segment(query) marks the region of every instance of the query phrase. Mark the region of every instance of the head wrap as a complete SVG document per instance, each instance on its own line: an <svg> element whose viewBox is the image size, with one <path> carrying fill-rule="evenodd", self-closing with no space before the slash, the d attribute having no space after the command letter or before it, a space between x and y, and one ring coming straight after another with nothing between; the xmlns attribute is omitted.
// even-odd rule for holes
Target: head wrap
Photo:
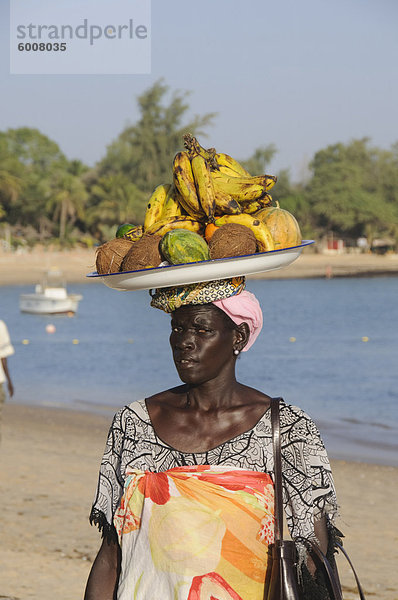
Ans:
<svg viewBox="0 0 398 600"><path fill-rule="evenodd" d="M245 285L245 281L244 277L236 277L234 278L208 281L182 286L164 288L156 289L154 293L150 289L150 294L152 297L151 306L158 308L168 313L172 312L182 306L192 304L198 305L211 303L216 300L220 300L240 294L244 289Z"/></svg>
<svg viewBox="0 0 398 600"><path fill-rule="evenodd" d="M250 333L249 339L242 351L246 351L251 347L261 330L263 322L263 318L260 305L254 294L244 290L245 284L244 276L227 279L208 281L177 287L160 288L149 292L152 298L151 305L164 311L170 313L182 306L192 304L198 305L212 303L228 315L237 326L244 322L248 324Z"/></svg>
<svg viewBox="0 0 398 600"><path fill-rule="evenodd" d="M214 305L226 313L237 326L244 322L249 326L250 336L246 345L241 351L247 351L253 344L260 332L263 324L263 317L261 308L257 299L253 293L246 291L242 291L240 294L235 296L213 301Z"/></svg>

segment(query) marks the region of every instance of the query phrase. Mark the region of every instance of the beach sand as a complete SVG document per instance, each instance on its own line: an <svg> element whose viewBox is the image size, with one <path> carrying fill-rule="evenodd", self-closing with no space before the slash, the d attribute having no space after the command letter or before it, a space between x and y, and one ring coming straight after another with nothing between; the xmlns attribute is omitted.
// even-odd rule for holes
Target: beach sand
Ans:
<svg viewBox="0 0 398 600"><path fill-rule="evenodd" d="M74 249L69 251L57 252L38 250L22 253L0 253L0 285L9 285L36 284L40 281L45 271L54 267L62 270L65 280L69 283L87 283L86 274L95 270L95 250ZM267 279L280 278L332 277L363 276L398 275L398 254L390 254L382 256L371 254L316 254L311 247L303 250L301 257L286 268L253 276Z"/></svg>
<svg viewBox="0 0 398 600"><path fill-rule="evenodd" d="M74 600L82 598L87 577L100 542L100 536L96 528L90 526L87 519L97 482L97 473L110 421L108 417L51 408L27 407L11 403L5 405L3 412L0 485L1 502L0 523L0 598L11 600ZM398 468L341 461L332 461L333 468L341 510L341 517L338 524L345 534L345 546L355 565L369 599L398 600L398 519L395 507L398 490ZM353 579L344 563L339 559L340 574L344 585L346 600L351 600L357 597L351 590L354 586Z"/></svg>

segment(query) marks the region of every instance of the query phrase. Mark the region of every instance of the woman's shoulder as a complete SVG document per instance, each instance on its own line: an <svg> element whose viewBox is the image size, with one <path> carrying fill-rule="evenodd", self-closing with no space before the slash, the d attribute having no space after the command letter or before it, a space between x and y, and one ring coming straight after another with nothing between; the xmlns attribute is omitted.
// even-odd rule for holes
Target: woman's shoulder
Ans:
<svg viewBox="0 0 398 600"><path fill-rule="evenodd" d="M313 419L306 411L295 405L288 404L281 398L280 409L280 417L282 429L286 428L291 429L307 438L310 435L319 437L319 431Z"/></svg>
<svg viewBox="0 0 398 600"><path fill-rule="evenodd" d="M126 425L130 422L137 422L148 423L149 418L148 413L146 407L145 399L134 400L132 403L120 407L114 415L112 420L111 429L115 430L119 429L123 431L126 429Z"/></svg>

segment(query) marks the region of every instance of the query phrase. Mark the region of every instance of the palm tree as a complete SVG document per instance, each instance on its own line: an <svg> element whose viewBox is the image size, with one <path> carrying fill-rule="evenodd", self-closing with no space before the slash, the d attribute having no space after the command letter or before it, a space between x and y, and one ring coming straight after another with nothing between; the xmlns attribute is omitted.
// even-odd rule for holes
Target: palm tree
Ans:
<svg viewBox="0 0 398 600"><path fill-rule="evenodd" d="M51 193L46 205L46 209L52 213L53 219L59 221L59 238L62 243L65 239L66 229L68 224L73 224L77 218L83 219L85 203L87 199L87 192L83 183L79 177L66 171L60 170L54 174L51 184Z"/></svg>
<svg viewBox="0 0 398 600"><path fill-rule="evenodd" d="M90 205L87 209L86 214L86 221L93 233L102 236L102 230L127 222L134 223L142 223L144 215L146 202L146 196L122 173L110 174L99 178L92 186L90 190Z"/></svg>

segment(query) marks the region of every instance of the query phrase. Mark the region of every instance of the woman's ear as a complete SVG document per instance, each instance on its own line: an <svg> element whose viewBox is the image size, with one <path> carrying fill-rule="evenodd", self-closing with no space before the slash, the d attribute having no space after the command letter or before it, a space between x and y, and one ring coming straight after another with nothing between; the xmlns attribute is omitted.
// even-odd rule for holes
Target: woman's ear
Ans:
<svg viewBox="0 0 398 600"><path fill-rule="evenodd" d="M235 333L234 350L241 352L248 342L250 335L250 330L248 324L245 322L243 322L235 328Z"/></svg>

